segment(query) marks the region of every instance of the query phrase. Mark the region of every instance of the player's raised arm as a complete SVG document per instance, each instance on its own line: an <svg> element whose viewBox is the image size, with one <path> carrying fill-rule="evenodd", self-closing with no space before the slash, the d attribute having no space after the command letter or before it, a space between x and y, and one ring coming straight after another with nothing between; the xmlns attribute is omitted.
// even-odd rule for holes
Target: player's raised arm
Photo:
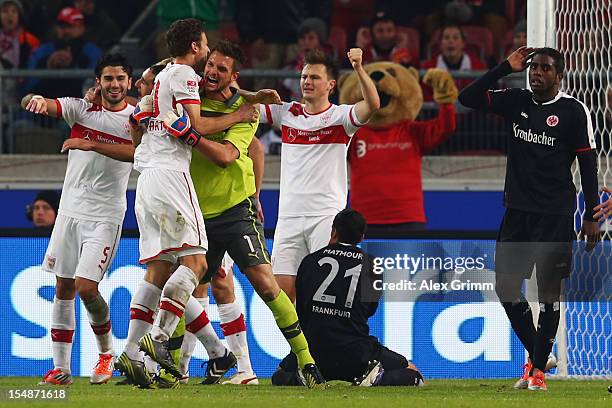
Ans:
<svg viewBox="0 0 612 408"><path fill-rule="evenodd" d="M365 124L376 111L380 108L380 99L374 83L365 70L362 64L362 50L359 48L351 48L347 54L348 58L354 70L357 74L359 84L364 100L355 104L355 111L358 121Z"/></svg>
<svg viewBox="0 0 612 408"><path fill-rule="evenodd" d="M50 116L57 117L57 104L55 99L49 99L39 95L32 94L28 94L22 98L21 103L21 107L26 110L33 113L37 114Z"/></svg>
<svg viewBox="0 0 612 408"><path fill-rule="evenodd" d="M460 103L465 106L476 109L486 109L490 107L491 99L488 93L489 89L493 88L498 80L513 72L520 72L526 69L529 60L534 50L536 49L524 46L519 48L510 55L508 59L489 71L481 77L471 83L460 92L459 97Z"/></svg>

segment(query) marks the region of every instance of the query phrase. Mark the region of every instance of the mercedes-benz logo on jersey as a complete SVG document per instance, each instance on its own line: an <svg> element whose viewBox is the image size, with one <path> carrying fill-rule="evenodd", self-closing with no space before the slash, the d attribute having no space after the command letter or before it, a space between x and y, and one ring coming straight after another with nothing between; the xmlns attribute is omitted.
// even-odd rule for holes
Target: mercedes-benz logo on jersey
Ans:
<svg viewBox="0 0 612 408"><path fill-rule="evenodd" d="M288 141L290 142L294 142L297 136L297 129L293 128L289 128L288 135Z"/></svg>
<svg viewBox="0 0 612 408"><path fill-rule="evenodd" d="M358 140L357 143L356 153L358 158L360 158L364 157L367 152L367 143L363 140Z"/></svg>
<svg viewBox="0 0 612 408"><path fill-rule="evenodd" d="M83 133L83 139L90 141L93 139L93 135L91 131L92 130L85 130Z"/></svg>
<svg viewBox="0 0 612 408"><path fill-rule="evenodd" d="M548 126L552 127L556 126L559 122L559 120L558 116L554 115L550 115L546 120L546 122Z"/></svg>

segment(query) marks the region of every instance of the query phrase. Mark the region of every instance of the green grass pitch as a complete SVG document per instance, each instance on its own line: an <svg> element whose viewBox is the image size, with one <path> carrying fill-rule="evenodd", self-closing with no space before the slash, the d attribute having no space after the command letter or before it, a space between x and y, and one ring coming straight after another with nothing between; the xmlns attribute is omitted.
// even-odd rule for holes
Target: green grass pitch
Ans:
<svg viewBox="0 0 612 408"><path fill-rule="evenodd" d="M328 389L319 391L293 387L272 387L267 379L258 386L230 386L226 385L200 386L198 380L173 390L141 390L128 386L115 386L115 379L108 384L99 386L89 385L87 378L79 378L69 387L67 400L50 402L29 400L21 402L7 399L7 389L39 389L36 385L38 378L28 377L2 377L0 381L1 398L0 407L31 406L102 408L150 407L155 408L236 407L289 408L312 407L320 408L401 407L425 407L429 408L472 407L494 408L507 407L553 407L557 408L572 407L612 407L612 395L606 390L610 382L573 380L562 381L548 380L549 392L532 392L512 389L513 380L430 380L425 387L417 388L399 387L361 388L334 381Z"/></svg>

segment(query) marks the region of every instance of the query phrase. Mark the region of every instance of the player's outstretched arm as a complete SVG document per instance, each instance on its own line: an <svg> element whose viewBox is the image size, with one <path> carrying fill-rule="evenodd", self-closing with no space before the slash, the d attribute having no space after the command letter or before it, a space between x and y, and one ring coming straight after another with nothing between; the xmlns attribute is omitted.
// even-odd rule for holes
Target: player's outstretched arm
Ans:
<svg viewBox="0 0 612 408"><path fill-rule="evenodd" d="M208 117L204 118L200 116L200 110L199 105L191 104L182 106L187 114L188 114L193 128L201 134L214 134L225 130L238 123L244 122L249 123L253 123L257 121L259 117L259 107L254 105L246 104L241 105L237 110L231 113L217 117Z"/></svg>
<svg viewBox="0 0 612 408"><path fill-rule="evenodd" d="M113 144L103 143L82 139L72 138L66 140L63 144L61 151L62 153L71 150L93 151L116 160L126 162L133 162L135 149L133 145L125 144Z"/></svg>
<svg viewBox="0 0 612 408"><path fill-rule="evenodd" d="M238 93L244 98L247 103L252 104L263 104L267 105L274 104L282 104L282 101L277 91L273 89L262 89L256 92L237 89Z"/></svg>
<svg viewBox="0 0 612 408"><path fill-rule="evenodd" d="M355 113L358 120L362 123L366 123L370 118L380 107L380 99L374 83L363 67L362 62L362 50L359 48L351 48L347 54L348 58L354 70L357 74L360 88L364 100L355 104Z"/></svg>
<svg viewBox="0 0 612 408"><path fill-rule="evenodd" d="M239 151L232 143L220 143L208 140L191 124L194 119L199 120L199 105L191 104L188 105L177 105L177 112L171 111L167 112L163 117L164 126L169 134L198 150L211 161L220 167L225 168L235 161L239 156ZM229 116L235 114L237 111L230 114L224 116ZM220 119L224 117L216 118L205 118L208 119ZM230 127L229 126L220 130L224 130Z"/></svg>
<svg viewBox="0 0 612 408"><path fill-rule="evenodd" d="M259 198L260 193L263 181L265 162L265 153L263 144L254 136L248 148L248 156L252 159L255 179L256 192L253 197L256 199L257 205L257 216L259 221L263 224L264 220L264 213Z"/></svg>
<svg viewBox="0 0 612 408"><path fill-rule="evenodd" d="M529 60L534 50L536 49L524 46L519 48L510 55L508 59L486 73L481 77L471 83L462 90L459 95L459 100L462 105L475 109L487 109L491 102L487 94L488 90L493 88L498 80L513 72L520 72L526 69Z"/></svg>
<svg viewBox="0 0 612 408"><path fill-rule="evenodd" d="M37 114L50 116L57 117L57 107L55 99L47 99L40 95L28 94L22 98L21 103L21 107L27 111Z"/></svg>

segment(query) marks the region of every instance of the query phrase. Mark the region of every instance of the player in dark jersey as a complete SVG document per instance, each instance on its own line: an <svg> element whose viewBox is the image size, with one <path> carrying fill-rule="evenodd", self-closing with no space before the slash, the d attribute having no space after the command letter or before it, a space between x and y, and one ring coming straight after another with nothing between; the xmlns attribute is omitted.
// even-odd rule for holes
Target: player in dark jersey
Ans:
<svg viewBox="0 0 612 408"><path fill-rule="evenodd" d="M356 210L346 209L336 215L333 222L329 245L305 257L299 267L296 280L296 306L301 326L310 346L311 352L326 380L344 380L361 386L406 385L423 385L423 377L416 367L401 355L392 351L380 344L377 338L369 335L368 319L376 312L380 293L373 290L373 258L356 246L363 238L367 221ZM300 385L295 358L291 354L282 361L272 378L273 385Z"/></svg>
<svg viewBox="0 0 612 408"><path fill-rule="evenodd" d="M520 47L508 59L465 88L458 98L464 106L498 114L506 119L508 147L504 199L506 209L498 234L496 250L496 290L514 330L529 354L522 378L516 383L515 388L546 391L545 374L548 357L553 345L560 317L559 304L562 280L570 275L571 267L574 216L576 193L571 172L572 163L578 158L586 211L582 221L581 236L587 237L587 250L591 250L600 239L598 226L593 217L593 210L598 203L597 158L590 113L583 103L559 90L564 70L564 56L556 49ZM534 325L529 305L521 292L522 281L531 275L535 263L540 309L537 331ZM489 90L498 80L512 72L522 72L528 65L530 90L513 88L496 91Z"/></svg>

